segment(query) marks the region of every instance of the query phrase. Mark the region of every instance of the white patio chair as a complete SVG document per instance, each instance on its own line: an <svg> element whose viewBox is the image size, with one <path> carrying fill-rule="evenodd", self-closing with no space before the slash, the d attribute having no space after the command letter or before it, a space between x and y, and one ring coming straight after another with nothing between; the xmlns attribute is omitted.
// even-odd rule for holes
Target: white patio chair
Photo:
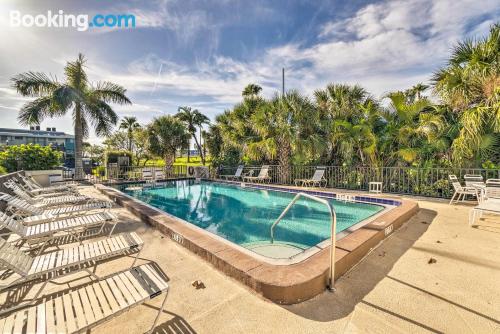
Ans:
<svg viewBox="0 0 500 334"><path fill-rule="evenodd" d="M326 171L326 167L317 167L311 179L295 179L293 183L297 186L301 185L304 186L313 186L317 185L322 186L323 184L326 186L327 181L324 177L325 171Z"/></svg>
<svg viewBox="0 0 500 334"><path fill-rule="evenodd" d="M268 182L270 181L269 170L269 165L263 165L260 170L259 174L255 177L251 176L245 176L243 177L243 181L258 182L263 182L267 181Z"/></svg>
<svg viewBox="0 0 500 334"><path fill-rule="evenodd" d="M478 189L473 187L463 187L458 180L458 178L454 175L449 175L449 179L454 189L454 193L449 203L450 204L452 204L456 196L458 196L456 200L456 202L460 201L460 200L464 201L465 197L465 196L470 195L474 196L478 199Z"/></svg>
<svg viewBox="0 0 500 334"><path fill-rule="evenodd" d="M483 175L471 174L465 174L464 177L465 183L467 187L471 187L478 184L480 185L484 185L484 180L482 176Z"/></svg>
<svg viewBox="0 0 500 334"><path fill-rule="evenodd" d="M219 179L220 178L228 180L230 179L233 180L237 180L241 178L242 177L242 173L244 169L244 167L243 165L239 165L234 175L219 175Z"/></svg>

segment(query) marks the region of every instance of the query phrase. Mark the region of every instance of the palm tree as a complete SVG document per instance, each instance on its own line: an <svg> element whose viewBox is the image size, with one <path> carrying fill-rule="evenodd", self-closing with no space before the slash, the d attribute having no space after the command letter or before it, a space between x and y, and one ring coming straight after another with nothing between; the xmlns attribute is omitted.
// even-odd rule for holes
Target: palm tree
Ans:
<svg viewBox="0 0 500 334"><path fill-rule="evenodd" d="M262 87L256 84L252 84L252 83L246 86L242 92L242 96L245 98L254 98L258 97L259 93L262 91Z"/></svg>
<svg viewBox="0 0 500 334"><path fill-rule="evenodd" d="M12 78L13 86L22 96L37 97L32 101L27 103L21 108L18 119L21 124L26 125L40 124L45 117L61 117L71 110L74 124L75 140L75 177L79 179L83 178L82 149L84 138L89 135L89 122L98 136L107 136L111 131L113 126L117 123L118 117L109 103L130 104L130 100L125 95L126 91L122 86L109 82L99 82L95 84L90 83L85 72L85 57L80 53L76 61L68 62L65 67L65 81L61 83L56 81L52 76L37 72L28 72L20 74Z"/></svg>
<svg viewBox="0 0 500 334"><path fill-rule="evenodd" d="M121 129L123 129L127 131L128 146L128 151L132 152L132 145L134 137L133 134L135 129L139 129L140 125L137 121L137 117L124 117L121 121L119 127Z"/></svg>
<svg viewBox="0 0 500 334"><path fill-rule="evenodd" d="M189 140L190 135L181 121L174 117L169 115L165 115L154 119L148 127L149 149L151 153L163 158L168 169L171 168L175 160L175 156L176 150L186 146Z"/></svg>
<svg viewBox="0 0 500 334"><path fill-rule="evenodd" d="M500 84L500 24L491 25L489 36L479 40L465 40L454 47L447 66L437 71L432 78L433 86L435 91L445 104L449 105L453 111L459 114L460 130L458 136L453 142L453 159L459 163L463 164L473 159L484 145L483 139L500 132L500 92L498 88Z"/></svg>
<svg viewBox="0 0 500 334"><path fill-rule="evenodd" d="M198 126L200 148L199 146L200 151L199 153L202 160L202 164L205 165L206 160L205 151L204 145L202 144L203 134L203 128L202 128L204 124L210 124L210 121L208 117L201 113L197 110L194 111L195 114L194 119L195 124Z"/></svg>
<svg viewBox="0 0 500 334"><path fill-rule="evenodd" d="M183 106L178 108L178 113L174 116L182 122L183 122L187 129L190 134L195 141L196 146L203 164L206 164L203 156L202 149L201 145L196 136L196 126L200 126L205 122L204 119L208 120L208 118L200 113L197 109L193 109L187 106ZM189 159L189 149L188 151L188 161Z"/></svg>
<svg viewBox="0 0 500 334"><path fill-rule="evenodd" d="M313 155L317 155L321 153L322 142L321 138L310 125L314 125L317 113L313 105L307 97L301 95L295 91L291 91L282 96L276 95L271 100L261 104L251 119L251 123L255 130L259 136L249 143L247 149L249 156L255 159L260 159L277 160L279 165L279 175L281 182L290 182L291 163L294 156L300 157L304 160L312 159Z"/></svg>

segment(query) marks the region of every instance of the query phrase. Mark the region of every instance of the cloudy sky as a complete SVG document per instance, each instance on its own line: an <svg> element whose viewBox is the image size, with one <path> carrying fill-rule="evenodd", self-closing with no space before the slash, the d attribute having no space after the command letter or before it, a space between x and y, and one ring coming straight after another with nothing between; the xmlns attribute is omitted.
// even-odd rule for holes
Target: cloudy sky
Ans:
<svg viewBox="0 0 500 334"><path fill-rule="evenodd" d="M62 70L66 61L75 59L80 51L88 58L87 69L91 81L108 80L125 86L134 105L115 108L120 116L135 115L142 124L163 113L173 114L181 104L195 107L212 118L241 99L242 88L249 83L261 84L265 96L272 96L281 86L281 67L286 69L286 89L300 89L309 94L331 82L358 83L378 97L391 90L405 89L416 83L428 81L433 71L444 63L452 45L463 38L485 36L491 24L500 20L500 6L497 0L443 0L373 1L351 0L244 1L218 0L209 1L171 0L130 1L0 0L0 127L19 127L16 120L18 110L28 99L19 96L11 87L10 77L25 71L42 71L63 80ZM12 27L9 16L12 10L34 15L62 10L68 14L135 14L137 27L126 29L95 28L80 32L73 28ZM53 126L73 134L71 117L45 121L41 127ZM92 133L91 142L99 141Z"/></svg>

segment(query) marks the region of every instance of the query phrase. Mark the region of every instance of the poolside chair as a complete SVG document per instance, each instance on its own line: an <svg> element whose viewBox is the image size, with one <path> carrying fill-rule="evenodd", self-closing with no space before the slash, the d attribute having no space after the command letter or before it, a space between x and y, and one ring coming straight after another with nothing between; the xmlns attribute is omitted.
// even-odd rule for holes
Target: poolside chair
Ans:
<svg viewBox="0 0 500 334"><path fill-rule="evenodd" d="M81 194L75 189L66 190L62 191L45 192L33 192L20 182L15 179L11 179L3 184L17 194L22 197L27 197L31 198L35 200L39 200L47 198L59 197L64 196L81 196Z"/></svg>
<svg viewBox="0 0 500 334"><path fill-rule="evenodd" d="M269 166L267 165L263 165L257 177L249 176L245 176L243 177L243 181L256 182L266 182L264 181L270 182L269 171Z"/></svg>
<svg viewBox="0 0 500 334"><path fill-rule="evenodd" d="M244 167L243 165L239 165L234 175L219 175L219 179L220 178L228 180L237 180L241 178Z"/></svg>
<svg viewBox="0 0 500 334"><path fill-rule="evenodd" d="M57 191L64 191L73 189L73 190L77 188L77 184L73 183L65 183L63 184L58 182L58 184L53 186L45 187L41 186L32 176L27 176L20 174L17 175L22 179L25 184L33 193L38 192L43 192L50 191L48 192Z"/></svg>
<svg viewBox="0 0 500 334"><path fill-rule="evenodd" d="M39 207L43 207L58 206L68 204L72 204L89 200L90 198L86 196L80 195L67 195L51 197L33 197L31 196L18 186L16 184L9 182L5 182L4 185L8 188L12 190L14 194L28 202L33 205Z"/></svg>
<svg viewBox="0 0 500 334"><path fill-rule="evenodd" d="M169 286L163 274L152 264L149 263L112 274L88 285L74 288L70 291L65 291L50 299L37 300L33 306L18 310L5 317L0 319L0 328L3 328L3 333L11 334L24 332L29 333L84 333L104 322L112 319L133 307L144 303L162 294L165 296L156 316L152 326L148 333L152 332L156 325L160 315L163 311L168 295Z"/></svg>
<svg viewBox="0 0 500 334"><path fill-rule="evenodd" d="M163 169L155 169L154 173L154 177L155 181L161 180L165 180L166 178L165 170Z"/></svg>
<svg viewBox="0 0 500 334"><path fill-rule="evenodd" d="M302 186L313 186L317 185L322 186L323 184L326 186L327 181L324 177L325 171L326 171L326 167L317 167L311 179L295 179L293 183L297 186L301 185Z"/></svg>
<svg viewBox="0 0 500 334"><path fill-rule="evenodd" d="M458 180L458 178L454 175L449 175L449 179L455 191L449 203L450 204L452 204L454 199L458 195L456 202L460 201L460 199L464 200L466 195L470 195L474 196L478 199L478 189L473 187L463 187Z"/></svg>
<svg viewBox="0 0 500 334"><path fill-rule="evenodd" d="M109 212L101 212L75 217L71 217L55 220L48 222L27 226L23 225L22 221L15 218L4 213L0 213L0 230L6 229L19 236L21 241L25 241L30 248L40 248L39 252L43 251L44 246L56 239L58 235L65 234L69 235L79 242L80 242L79 234L93 228L99 228L98 235L102 232L106 224L111 224L112 226L108 236L112 234L118 221L117 217L113 214Z"/></svg>
<svg viewBox="0 0 500 334"><path fill-rule="evenodd" d="M481 219L481 217L483 213L487 213L500 215L500 198L493 198L482 201L481 203L480 203L469 212L469 226L474 226L475 224L477 213Z"/></svg>
<svg viewBox="0 0 500 334"><path fill-rule="evenodd" d="M150 181L154 179L154 177L152 169L148 168L143 168L142 171L142 180L146 181Z"/></svg>
<svg viewBox="0 0 500 334"><path fill-rule="evenodd" d="M484 185L484 180L482 176L483 175L469 174L465 174L464 177L465 182L466 186L471 187L478 184L480 185Z"/></svg>
<svg viewBox="0 0 500 334"><path fill-rule="evenodd" d="M21 180L16 179L12 177L11 182L15 184L21 188L31 196L36 197L34 196L45 197L51 197L67 195L80 195L76 187L67 188L69 187L59 188L58 187L51 189L37 189L33 190L29 187Z"/></svg>
<svg viewBox="0 0 500 334"><path fill-rule="evenodd" d="M57 219L58 218L70 215L82 214L84 212L103 209L107 210L112 207L112 203L108 201L102 201L95 199L83 204L70 205L62 207L48 208L41 208L33 205L22 199L0 192L0 200L7 203L6 211L10 212L14 215L24 217L23 224L36 224Z"/></svg>
<svg viewBox="0 0 500 334"><path fill-rule="evenodd" d="M86 271L91 276L97 279L100 278L88 268L97 266L98 262L119 256L128 256L136 252L134 260L131 267L135 264L144 244L141 238L134 232L130 233L124 233L104 239L35 256L31 256L25 253L19 248L0 238L0 268L3 267L4 271L0 278L0 291L9 288L43 277L47 278L43 283L35 295L34 300L42 292L46 284L53 281L57 278L83 271ZM13 309L3 310L0 313L7 312ZM13 275L6 275L11 272ZM15 306L17 309L20 305Z"/></svg>

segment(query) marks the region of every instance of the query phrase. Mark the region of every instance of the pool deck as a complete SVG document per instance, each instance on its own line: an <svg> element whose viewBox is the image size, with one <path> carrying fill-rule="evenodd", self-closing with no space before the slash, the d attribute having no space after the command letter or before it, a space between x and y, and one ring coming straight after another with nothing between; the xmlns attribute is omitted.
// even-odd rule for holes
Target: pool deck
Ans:
<svg viewBox="0 0 500 334"><path fill-rule="evenodd" d="M446 201L410 198L418 202L420 211L349 272L336 281L336 293L325 292L305 302L284 306L268 301L249 288L224 274L207 262L153 228L141 222L131 213L119 206L112 210L122 218L117 231L136 231L146 242L138 265L148 260L157 262L168 276L171 289L165 311L161 316L155 333L407 333L445 332L450 333L500 333L500 216L489 216L476 228L470 228L466 222L471 205L448 205ZM142 333L150 328L162 299L157 299L134 308L127 313L94 329L91 333ZM124 269L132 263L132 259L126 258L107 262L97 267L97 274L103 275ZM47 293L66 289L68 285L48 285ZM94 188L88 187L81 191L104 199ZM190 284L196 280L203 281L205 288L197 289ZM0 305L4 303L6 293L1 293ZM10 294L10 298L16 298L17 294Z"/></svg>

